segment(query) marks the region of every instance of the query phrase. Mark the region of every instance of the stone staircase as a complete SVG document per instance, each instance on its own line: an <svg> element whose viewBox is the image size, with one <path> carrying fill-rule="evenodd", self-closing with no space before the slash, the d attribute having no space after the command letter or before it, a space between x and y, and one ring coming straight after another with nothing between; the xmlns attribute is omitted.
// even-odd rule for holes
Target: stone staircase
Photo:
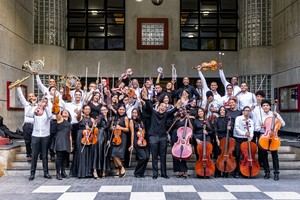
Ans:
<svg viewBox="0 0 300 200"><path fill-rule="evenodd" d="M290 175L295 174L300 175L300 154L299 149L294 147L288 146L281 146L279 151L280 167L280 173L286 175ZM29 175L30 163L26 162L25 146L21 146L16 152L14 161L10 163L6 171L6 175L11 176L24 176ZM173 165L171 152L171 148L169 146L167 157L167 166L168 174L171 175L173 174ZM187 161L188 166L189 170L189 174L194 175L194 166L196 159L194 153L190 160ZM133 175L134 167L136 166L135 155L133 152L132 163L132 167L127 169L127 175ZM36 175L43 175L42 167L42 163L39 159L37 166L37 170ZM49 162L49 170L51 175L55 175L55 162ZM147 166L146 175L152 175L151 157ZM273 160L269 159L270 163L269 163L272 169L272 161ZM271 158L271 155L268 156Z"/></svg>

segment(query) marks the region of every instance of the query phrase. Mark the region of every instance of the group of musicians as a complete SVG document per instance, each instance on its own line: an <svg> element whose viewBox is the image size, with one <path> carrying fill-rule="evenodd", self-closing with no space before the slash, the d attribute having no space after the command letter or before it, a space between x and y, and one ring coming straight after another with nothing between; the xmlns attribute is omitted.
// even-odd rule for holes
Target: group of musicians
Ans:
<svg viewBox="0 0 300 200"><path fill-rule="evenodd" d="M270 171L268 159L268 149L262 148L259 144L260 137L265 135L267 130L265 121L270 118L279 120L283 127L285 123L276 111L271 111L271 102L265 99L265 93L259 89L255 94L248 91L247 83L238 84L238 77L232 77L230 83L226 80L221 64L219 64L219 74L226 91L223 97L217 92L218 86L216 82L211 82L209 87L202 72L204 71L202 65L197 67L199 77L195 87L190 84L188 76L183 78L183 87L175 89L175 81L168 82L165 88L149 79L145 80L141 88L137 79L131 79L130 69L123 74L117 83L110 86L105 78L82 88L82 83L78 80L73 90L67 87L59 88L55 80L49 79L48 88L41 81L39 75L35 74L38 87L44 95L39 102L33 92L29 94L27 99L23 96L21 88L17 87L17 92L25 111L23 129L25 137L27 160L32 163L29 180L34 180L38 158L42 160L45 178L51 178L48 169L48 151L50 151L51 160L56 163L56 177L59 181L68 176L65 169L69 165L71 154L70 176L81 178L90 177L98 178L110 175L124 177L126 173L126 168L131 167L132 153L134 149L136 157L134 176L138 178L144 177L147 165L151 153L152 161L152 179L157 179L159 175L158 168L158 161L160 161L160 177L168 178L166 162L168 144L170 143L174 149L179 145L177 153L173 154L173 169L177 177L188 178L188 172L187 160L191 157L191 152L195 153L197 161L201 162L210 159L216 162L221 155L225 156L228 168L234 161L234 167L230 172L216 165L213 176L234 177L245 176L241 171L241 164L244 156L241 144L253 142L257 145L259 166L263 167L266 179L270 179ZM277 149L271 149L271 153L273 162L274 180L279 180L279 163ZM256 166L251 162L256 159L249 155L248 162L250 170ZM230 147L234 149L232 159L227 158ZM211 155L205 150L211 143L213 148ZM223 150L221 139L225 141L227 150ZM209 165L201 166L197 164L196 167L205 168ZM193 151L187 152L192 145ZM209 175L207 170L204 176Z"/></svg>

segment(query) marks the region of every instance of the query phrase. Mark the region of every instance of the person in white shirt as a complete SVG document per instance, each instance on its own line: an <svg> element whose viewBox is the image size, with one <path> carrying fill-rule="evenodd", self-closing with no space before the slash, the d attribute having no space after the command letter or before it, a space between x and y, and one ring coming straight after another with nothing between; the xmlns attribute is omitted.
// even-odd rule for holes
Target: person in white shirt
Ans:
<svg viewBox="0 0 300 200"><path fill-rule="evenodd" d="M256 143L258 146L258 142L261 134L260 130L262 124L260 124L262 119L263 111L261 104L262 100L265 98L265 94L264 91L260 90L255 93L256 98L256 102L257 102L253 110L252 111L251 116L254 123L254 136L252 140L252 142ZM258 160L261 167L263 165L262 158L262 153L261 148L258 148Z"/></svg>
<svg viewBox="0 0 300 200"><path fill-rule="evenodd" d="M209 89L205 78L202 72L201 71L201 70L203 67L201 65L198 69L198 74L201 80L203 91L205 95L207 91L212 91L213 95L214 95L214 99L219 102L221 102L221 97L219 93L217 91L218 86L216 82L211 82L210 87ZM203 100L205 101L208 99Z"/></svg>
<svg viewBox="0 0 300 200"><path fill-rule="evenodd" d="M234 173L234 177L237 178L240 176L239 165L241 156L240 155L240 147L241 143L247 141L251 141L253 137L254 131L254 122L250 119L250 115L251 109L249 106L245 106L243 109L242 115L237 117L235 121L234 130L234 131L233 135L236 142L235 152L236 156L237 167Z"/></svg>
<svg viewBox="0 0 300 200"><path fill-rule="evenodd" d="M20 101L24 109L24 120L22 129L23 129L25 145L26 147L26 153L27 161L30 162L32 158L31 141L31 137L33 129L33 125L34 121L33 118L27 117L26 114L29 110L36 108L37 104L36 102L37 100L36 95L35 97L34 93L29 93L28 96L28 102L25 98L23 94L22 90L20 86L18 86L17 89L17 94Z"/></svg>
<svg viewBox="0 0 300 200"><path fill-rule="evenodd" d="M231 98L235 98L235 96L233 94L233 86L230 84L229 83L226 87L226 92L224 96L222 96L220 102L221 106L223 106L227 109L231 108L230 107L229 105L229 101Z"/></svg>
<svg viewBox="0 0 300 200"><path fill-rule="evenodd" d="M43 84L39 76L39 74L36 74L36 77L37 85L40 91L41 91L43 95L47 95L46 94L48 95L50 92L50 87L56 87L57 85L56 86L56 81L53 79L49 79L49 85L48 83L49 87L48 88Z"/></svg>
<svg viewBox="0 0 300 200"><path fill-rule="evenodd" d="M80 92L81 90L82 96L81 102L82 101L83 101L84 94L83 96L84 92L85 91L81 89L82 87L82 85L79 79L78 81L76 81L75 89L70 91L70 94L72 98L72 101L75 101L75 92L79 90Z"/></svg>
<svg viewBox="0 0 300 200"><path fill-rule="evenodd" d="M201 79L197 79L196 84L196 85L195 89L196 91L199 95L199 96L197 99L195 95L194 98L196 98L197 102L197 106L203 108L205 107L204 103L206 100L206 93L205 93L203 88Z"/></svg>
<svg viewBox="0 0 300 200"><path fill-rule="evenodd" d="M249 106L251 109L252 110L256 104L256 99L254 94L250 92L248 92L248 87L247 83L242 83L241 86L241 92L237 95L238 103L238 109L241 110L246 106Z"/></svg>
<svg viewBox="0 0 300 200"><path fill-rule="evenodd" d="M238 78L237 76L233 76L231 79L230 83L227 81L223 70L222 67L222 63L219 63L219 74L221 81L224 86L225 89L229 84L233 85L233 95L237 95L241 90L241 89L238 85Z"/></svg>
<svg viewBox="0 0 300 200"><path fill-rule="evenodd" d="M272 112L271 109L271 105L270 101L264 100L261 102L261 106L263 110L262 117L257 119L257 125L256 130L259 130L263 135L265 132L265 130L266 128L264 123L267 118L272 117L275 115L277 119L281 122L281 127L283 127L285 126L285 122L280 115L276 112ZM273 164L274 176L274 180L277 181L279 180L279 165L278 152L277 150L275 151L271 151L272 158ZM261 149L262 153L263 169L264 167L265 174L264 178L267 179L271 178L270 177L270 170L268 160L268 151L263 149Z"/></svg>
<svg viewBox="0 0 300 200"><path fill-rule="evenodd" d="M32 137L32 155L31 168L29 180L34 180L35 176L36 167L38 158L38 155L41 154L43 166L44 176L44 178L50 179L52 177L49 175L48 168L48 149L50 134L50 122L52 118L52 114L50 108L49 109L48 99L44 97L38 104L37 108L34 109L30 109L26 114L27 117L30 117L34 119Z"/></svg>

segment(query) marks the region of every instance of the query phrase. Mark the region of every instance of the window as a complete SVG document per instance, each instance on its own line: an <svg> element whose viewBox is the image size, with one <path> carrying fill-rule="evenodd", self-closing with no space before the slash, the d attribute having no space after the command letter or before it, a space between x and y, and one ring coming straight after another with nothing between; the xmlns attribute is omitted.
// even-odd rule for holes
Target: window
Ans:
<svg viewBox="0 0 300 200"><path fill-rule="evenodd" d="M71 50L125 50L125 0L68 0L68 49Z"/></svg>
<svg viewBox="0 0 300 200"><path fill-rule="evenodd" d="M180 0L180 24L181 50L186 51L195 50L216 51L223 50L221 51L228 50L235 51L237 50L238 14L237 0Z"/></svg>

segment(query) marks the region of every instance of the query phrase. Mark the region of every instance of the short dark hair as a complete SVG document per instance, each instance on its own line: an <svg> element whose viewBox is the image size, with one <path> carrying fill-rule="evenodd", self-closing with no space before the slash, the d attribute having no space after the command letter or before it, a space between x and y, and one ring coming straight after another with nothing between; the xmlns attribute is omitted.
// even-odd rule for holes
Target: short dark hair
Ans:
<svg viewBox="0 0 300 200"><path fill-rule="evenodd" d="M262 100L261 105L262 107L264 103L265 104L269 104L267 105L271 106L271 102L268 100Z"/></svg>
<svg viewBox="0 0 300 200"><path fill-rule="evenodd" d="M251 109L249 106L246 106L241 110L243 111L248 108L248 109L252 110Z"/></svg>
<svg viewBox="0 0 300 200"><path fill-rule="evenodd" d="M265 92L261 90L258 90L255 94L255 96L258 96L259 95L263 97L264 99L265 97Z"/></svg>

